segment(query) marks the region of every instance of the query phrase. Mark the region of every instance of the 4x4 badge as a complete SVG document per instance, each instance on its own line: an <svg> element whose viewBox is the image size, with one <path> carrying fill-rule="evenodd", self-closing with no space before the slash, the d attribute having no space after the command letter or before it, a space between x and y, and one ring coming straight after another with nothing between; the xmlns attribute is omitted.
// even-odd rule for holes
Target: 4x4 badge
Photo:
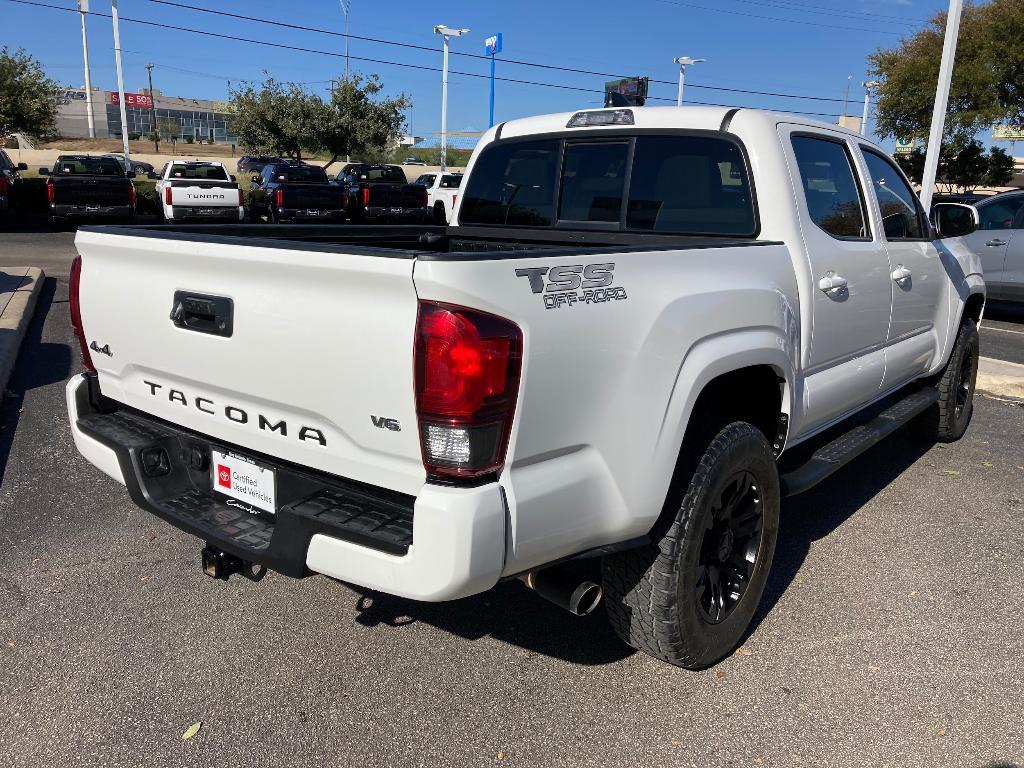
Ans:
<svg viewBox="0 0 1024 768"><path fill-rule="evenodd" d="M88 346L92 351L112 357L112 353L109 347L109 344L106 344L101 348L95 340Z"/></svg>

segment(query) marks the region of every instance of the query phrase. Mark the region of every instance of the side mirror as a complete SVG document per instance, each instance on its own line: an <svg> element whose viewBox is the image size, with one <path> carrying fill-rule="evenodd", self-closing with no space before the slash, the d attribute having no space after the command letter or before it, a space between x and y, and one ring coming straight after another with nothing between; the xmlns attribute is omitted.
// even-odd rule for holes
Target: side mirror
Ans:
<svg viewBox="0 0 1024 768"><path fill-rule="evenodd" d="M40 176L51 176L51 169L46 167L40 167L38 172Z"/></svg>
<svg viewBox="0 0 1024 768"><path fill-rule="evenodd" d="M258 184L261 180L261 176L255 174L251 176L251 181Z"/></svg>
<svg viewBox="0 0 1024 768"><path fill-rule="evenodd" d="M233 182L237 182L236 176L232 174L230 176L230 180Z"/></svg>
<svg viewBox="0 0 1024 768"><path fill-rule="evenodd" d="M147 178L151 180L160 180L161 176L157 173L155 171L151 171L147 174Z"/></svg>
<svg viewBox="0 0 1024 768"><path fill-rule="evenodd" d="M956 203L938 203L933 208L935 225L939 238L961 237L972 233L977 230L980 222L978 211L974 206Z"/></svg>
<svg viewBox="0 0 1024 768"><path fill-rule="evenodd" d="M28 165L23 162L19 162L21 163L17 163L16 168L17 171L27 171L28 169Z"/></svg>

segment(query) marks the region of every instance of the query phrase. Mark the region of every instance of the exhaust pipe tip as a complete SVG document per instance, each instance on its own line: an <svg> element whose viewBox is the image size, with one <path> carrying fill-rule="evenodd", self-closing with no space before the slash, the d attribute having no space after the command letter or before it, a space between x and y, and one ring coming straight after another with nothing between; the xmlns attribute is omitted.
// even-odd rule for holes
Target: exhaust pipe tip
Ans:
<svg viewBox="0 0 1024 768"><path fill-rule="evenodd" d="M593 612L599 604L604 594L600 585L592 581L580 578L562 567L555 566L547 569L527 572L519 577L524 584L540 596L576 616L586 616Z"/></svg>

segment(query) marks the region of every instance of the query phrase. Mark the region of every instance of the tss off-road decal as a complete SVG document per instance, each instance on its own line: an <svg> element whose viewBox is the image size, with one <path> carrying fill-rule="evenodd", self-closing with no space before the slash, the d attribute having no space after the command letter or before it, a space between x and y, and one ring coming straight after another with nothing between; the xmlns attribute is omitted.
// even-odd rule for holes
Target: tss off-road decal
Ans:
<svg viewBox="0 0 1024 768"><path fill-rule="evenodd" d="M551 309L565 306L570 307L579 304L594 304L627 299L626 290L621 287L612 287L614 263L522 268L515 269L516 276L528 278L532 293L543 294L544 308Z"/></svg>

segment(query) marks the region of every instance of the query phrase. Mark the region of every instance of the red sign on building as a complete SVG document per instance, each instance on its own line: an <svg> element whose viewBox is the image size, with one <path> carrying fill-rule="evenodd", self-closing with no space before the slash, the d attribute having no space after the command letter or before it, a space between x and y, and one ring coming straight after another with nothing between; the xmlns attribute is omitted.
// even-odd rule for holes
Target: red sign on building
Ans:
<svg viewBox="0 0 1024 768"><path fill-rule="evenodd" d="M153 100L149 95L133 93L125 93L125 100L126 106L133 106L148 109L153 109ZM109 92L109 103L112 105L119 105L119 94L116 92Z"/></svg>

